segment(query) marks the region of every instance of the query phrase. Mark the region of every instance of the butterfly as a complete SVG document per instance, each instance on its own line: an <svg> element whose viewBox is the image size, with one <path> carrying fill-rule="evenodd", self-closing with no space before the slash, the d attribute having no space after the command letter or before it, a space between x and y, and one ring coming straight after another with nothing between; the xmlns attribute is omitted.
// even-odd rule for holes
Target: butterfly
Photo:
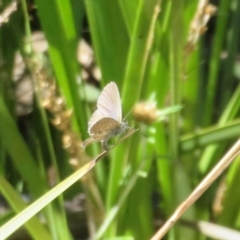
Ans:
<svg viewBox="0 0 240 240"><path fill-rule="evenodd" d="M90 137L84 141L82 145L84 148L90 144L94 142L101 142L103 148L106 150L108 149L107 145L107 141L111 138L115 136L119 135L125 132L128 127L127 123L122 120L122 112L120 95L116 83L111 82L104 88L101 94L98 99L97 104L97 108L91 117L88 123L88 132Z"/></svg>

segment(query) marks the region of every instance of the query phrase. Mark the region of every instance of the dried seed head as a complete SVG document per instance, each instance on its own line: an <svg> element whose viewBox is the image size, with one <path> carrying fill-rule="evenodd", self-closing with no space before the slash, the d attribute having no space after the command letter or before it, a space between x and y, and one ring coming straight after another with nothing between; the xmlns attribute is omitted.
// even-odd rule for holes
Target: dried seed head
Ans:
<svg viewBox="0 0 240 240"><path fill-rule="evenodd" d="M152 102L140 102L136 104L135 105L133 109L133 115L136 120L137 121L142 122L146 124L151 124L157 120L158 118L158 111L156 107L156 104Z"/></svg>
<svg viewBox="0 0 240 240"><path fill-rule="evenodd" d="M190 29L188 37L188 42L186 46L185 47L185 52L187 53L192 52L196 44L199 39L200 35L201 35L206 32L207 28L207 24L209 20L215 13L217 9L214 5L209 4L208 1L204 0L200 1L199 0L199 4L197 10L191 23Z"/></svg>

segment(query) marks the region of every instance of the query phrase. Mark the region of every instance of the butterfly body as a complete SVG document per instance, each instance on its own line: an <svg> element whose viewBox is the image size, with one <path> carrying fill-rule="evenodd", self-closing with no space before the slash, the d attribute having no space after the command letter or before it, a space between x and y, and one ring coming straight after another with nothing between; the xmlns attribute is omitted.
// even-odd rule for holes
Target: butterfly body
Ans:
<svg viewBox="0 0 240 240"><path fill-rule="evenodd" d="M100 96L97 103L97 110L93 114L89 121L88 126L88 132L90 136L83 144L83 148L90 144L94 142L101 142L104 149L107 149L107 142L110 138L121 134L128 128L127 123L123 122L122 119L121 101L117 86L114 82L112 82L106 86Z"/></svg>

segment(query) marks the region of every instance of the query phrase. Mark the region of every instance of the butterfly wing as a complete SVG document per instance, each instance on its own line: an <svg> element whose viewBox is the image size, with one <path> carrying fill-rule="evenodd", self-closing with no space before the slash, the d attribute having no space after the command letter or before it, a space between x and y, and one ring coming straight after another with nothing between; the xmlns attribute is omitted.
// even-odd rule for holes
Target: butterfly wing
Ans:
<svg viewBox="0 0 240 240"><path fill-rule="evenodd" d="M117 85L113 82L111 82L104 88L101 94L98 99L97 104L97 109L93 114L90 119L88 125L88 131L90 134L90 130L93 126L95 124L100 120L103 118L111 118L119 122L123 121L122 120L122 116L121 101L120 96Z"/></svg>

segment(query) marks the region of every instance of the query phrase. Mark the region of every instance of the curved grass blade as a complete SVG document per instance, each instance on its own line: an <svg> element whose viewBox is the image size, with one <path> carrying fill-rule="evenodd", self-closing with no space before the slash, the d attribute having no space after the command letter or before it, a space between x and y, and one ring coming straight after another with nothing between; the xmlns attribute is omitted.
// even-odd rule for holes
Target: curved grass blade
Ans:
<svg viewBox="0 0 240 240"><path fill-rule="evenodd" d="M115 145L110 148L109 149L104 151L100 154L94 159L85 165L59 184L44 195L37 200L35 202L25 209L19 214L13 218L8 222L0 228L1 236L4 239L8 237L10 235L36 214L37 213L52 201L81 178L92 169L101 158L111 149L117 146L118 145ZM136 130L131 129L129 133L127 133L127 136L122 138L119 142L123 141L125 139L134 133Z"/></svg>

